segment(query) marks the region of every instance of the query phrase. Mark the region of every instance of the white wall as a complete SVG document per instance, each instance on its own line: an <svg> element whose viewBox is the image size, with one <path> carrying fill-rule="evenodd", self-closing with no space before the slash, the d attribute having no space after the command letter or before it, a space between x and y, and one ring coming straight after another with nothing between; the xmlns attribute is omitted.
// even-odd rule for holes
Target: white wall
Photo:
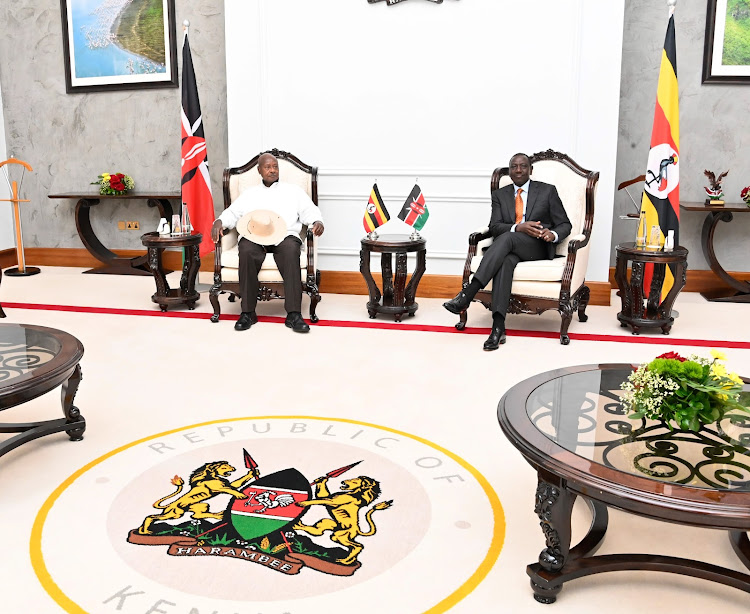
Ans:
<svg viewBox="0 0 750 614"><path fill-rule="evenodd" d="M226 0L227 92L230 166L244 163L261 150L272 147L289 150L320 169L320 201L327 229L320 243L322 270L357 270L363 211L375 179L393 219L382 231L406 229L396 217L417 177L431 214L423 233L428 242L427 273L461 275L469 232L487 224L490 211L489 181L492 170L518 151L534 152L550 148L566 152L584 167L601 171L589 279L605 281L608 274L616 145L624 0L542 0L524 3L507 0L447 1L442 4L413 0L392 7L363 0Z"/></svg>
<svg viewBox="0 0 750 614"><path fill-rule="evenodd" d="M15 247L12 208L11 203L0 203L0 250L2 250ZM0 90L0 161L7 159L6 150L5 127L4 122L2 100L2 93ZM0 170L0 199L4 199L11 198L4 175L2 170Z"/></svg>

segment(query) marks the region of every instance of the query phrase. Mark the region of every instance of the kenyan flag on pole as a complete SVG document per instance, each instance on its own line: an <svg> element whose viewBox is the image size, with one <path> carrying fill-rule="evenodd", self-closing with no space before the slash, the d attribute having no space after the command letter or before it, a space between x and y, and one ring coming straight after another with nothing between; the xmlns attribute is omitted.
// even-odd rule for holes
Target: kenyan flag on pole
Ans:
<svg viewBox="0 0 750 614"><path fill-rule="evenodd" d="M306 509L296 505L297 502L310 499L312 494L309 482L298 470L291 468L277 472L256 480L241 491L247 495L247 499L233 499L228 511L232 525L239 535L246 540L252 540L276 531L283 531L286 526L296 522Z"/></svg>
<svg viewBox="0 0 750 614"><path fill-rule="evenodd" d="M407 224L414 227L417 231L422 229L428 219L429 215L421 189L416 183L410 194L407 198L398 217Z"/></svg>

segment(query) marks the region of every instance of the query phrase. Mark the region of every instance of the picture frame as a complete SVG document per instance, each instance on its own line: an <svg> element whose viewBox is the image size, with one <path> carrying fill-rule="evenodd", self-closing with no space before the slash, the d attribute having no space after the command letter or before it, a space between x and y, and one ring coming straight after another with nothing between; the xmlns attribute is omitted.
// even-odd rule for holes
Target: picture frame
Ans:
<svg viewBox="0 0 750 614"><path fill-rule="evenodd" d="M178 87L175 11L174 0L60 0L66 87L67 94L138 89Z"/></svg>
<svg viewBox="0 0 750 614"><path fill-rule="evenodd" d="M750 39L750 4L745 0L708 0L707 11L702 84L750 84L750 44L744 42Z"/></svg>

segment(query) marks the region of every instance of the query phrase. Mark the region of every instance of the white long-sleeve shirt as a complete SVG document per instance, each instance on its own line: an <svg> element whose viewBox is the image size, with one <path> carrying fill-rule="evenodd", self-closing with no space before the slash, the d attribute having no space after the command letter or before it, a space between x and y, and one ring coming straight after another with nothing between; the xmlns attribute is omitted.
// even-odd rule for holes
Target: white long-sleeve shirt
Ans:
<svg viewBox="0 0 750 614"><path fill-rule="evenodd" d="M277 181L269 187L262 183L247 189L226 209L218 217L221 221L224 229L230 229L235 228L238 221L246 214L252 211L261 209L270 210L280 215L287 225L287 236L299 236L303 225L310 226L317 221L323 222L319 208L314 204L305 191L296 185Z"/></svg>

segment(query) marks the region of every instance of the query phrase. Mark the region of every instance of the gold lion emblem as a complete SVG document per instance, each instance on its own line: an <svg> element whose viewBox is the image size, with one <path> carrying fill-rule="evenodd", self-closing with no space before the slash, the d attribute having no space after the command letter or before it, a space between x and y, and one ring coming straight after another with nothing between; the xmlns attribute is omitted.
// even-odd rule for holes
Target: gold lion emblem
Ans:
<svg viewBox="0 0 750 614"><path fill-rule="evenodd" d="M153 503L153 507L165 512L147 516L138 530L139 534L146 535L151 534L150 527L155 521L177 519L190 512L194 519L210 518L220 520L224 514L210 512L207 501L219 494L229 494L239 499L246 499L248 496L239 491L256 476L251 469L246 475L232 482L225 477L237 470L226 461L216 461L207 463L192 472L189 478L190 490L172 502L166 505L161 505L167 500L179 494L183 490L184 480L176 475L171 481L178 489Z"/></svg>
<svg viewBox="0 0 750 614"><path fill-rule="evenodd" d="M376 532L376 527L371 518L375 511L389 508L392 504L392 500L378 503L369 509L364 515L370 529L366 532L361 531L359 524L359 511L377 499L381 492L379 482L369 477L362 476L341 482L341 491L331 495L327 488L328 477L319 478L312 483L316 486L316 498L297 502L302 507L317 505L325 506L330 517L322 519L313 525L306 525L300 522L296 523L293 528L298 531L317 536L323 535L327 530L331 532L330 539L348 549L348 555L336 562L345 565L353 565L364 546L355 540L359 536L373 536Z"/></svg>

